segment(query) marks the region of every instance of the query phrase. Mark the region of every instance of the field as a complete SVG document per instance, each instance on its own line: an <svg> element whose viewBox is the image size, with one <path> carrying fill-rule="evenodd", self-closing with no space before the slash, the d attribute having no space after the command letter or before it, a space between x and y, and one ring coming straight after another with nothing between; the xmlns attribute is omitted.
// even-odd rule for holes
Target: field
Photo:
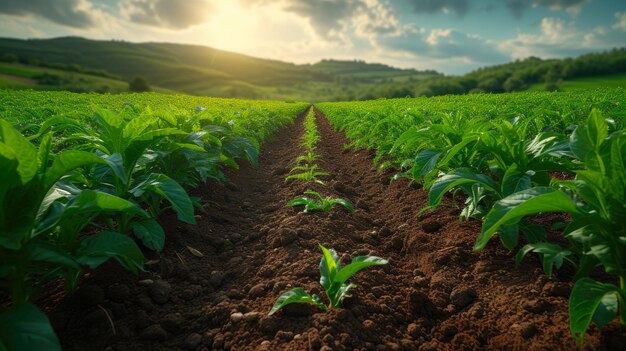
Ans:
<svg viewBox="0 0 626 351"><path fill-rule="evenodd" d="M622 87L564 92L534 92L315 103L226 99L152 93L110 94L0 90L0 307L0 349L129 350L217 349L234 350L518 350L623 349L626 344L626 229L626 91Z"/></svg>
<svg viewBox="0 0 626 351"><path fill-rule="evenodd" d="M576 79L566 80L560 83L558 86L561 91L568 91L578 89L614 88L626 88L626 74L617 74L615 75L610 75L580 78ZM527 90L532 91L541 91L545 89L545 84L534 84Z"/></svg>
<svg viewBox="0 0 626 351"><path fill-rule="evenodd" d="M116 93L129 92L129 87L128 82L121 80L121 78L104 77L82 73L14 63L0 63L0 88L24 89L83 92ZM156 92L165 93L176 93L173 90L161 88L157 86L152 86L151 90Z"/></svg>

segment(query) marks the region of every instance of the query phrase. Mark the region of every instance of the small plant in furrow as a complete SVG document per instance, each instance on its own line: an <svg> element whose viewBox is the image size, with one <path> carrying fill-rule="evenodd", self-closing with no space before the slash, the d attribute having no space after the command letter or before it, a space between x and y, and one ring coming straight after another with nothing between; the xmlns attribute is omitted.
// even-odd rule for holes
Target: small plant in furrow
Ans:
<svg viewBox="0 0 626 351"><path fill-rule="evenodd" d="M320 283L324 290L329 301L328 305L324 304L319 297L314 294L309 294L302 288L296 288L283 293L276 301L269 313L270 316L287 305L294 303L302 303L311 304L324 311L330 308L341 307L345 298L350 297L349 290L357 286L352 283L346 283L350 278L360 271L368 267L388 264L388 260L374 256L359 256L354 258L351 263L343 268L337 254L333 249L327 249L320 244L319 246L323 254L319 267L320 269Z"/></svg>
<svg viewBox="0 0 626 351"><path fill-rule="evenodd" d="M307 151L305 155L298 156L295 161L296 165L290 170L289 175L285 178L285 182L296 180L300 180L321 185L325 185L324 181L319 178L329 176L329 173L318 170L319 166L316 162L320 157L315 151L316 144L321 140L315 122L316 116L312 107L304 120L305 132L302 137L301 145L305 147ZM354 213L354 208L351 203L344 199L338 198L324 197L317 192L308 189L303 196L299 196L288 202L287 206L303 206L305 213L320 211L326 212L332 210L335 204L343 205L350 213ZM309 197L305 195L313 195L314 198Z"/></svg>
<svg viewBox="0 0 626 351"><path fill-rule="evenodd" d="M297 172L289 175L285 178L285 182L289 182L291 180L302 180L322 185L326 184L318 178L330 175L327 172L317 171L318 165L316 164L311 165L307 164L305 165L300 165L295 167L290 170L290 173Z"/></svg>
<svg viewBox="0 0 626 351"><path fill-rule="evenodd" d="M308 195L313 195L315 198L308 197L304 196L295 198L286 205L293 207L298 206L304 206L304 212L307 213L319 211L324 212L331 211L335 204L343 205L351 214L355 212L353 205L345 199L339 198L323 197L317 192L310 190L308 190L303 194Z"/></svg>

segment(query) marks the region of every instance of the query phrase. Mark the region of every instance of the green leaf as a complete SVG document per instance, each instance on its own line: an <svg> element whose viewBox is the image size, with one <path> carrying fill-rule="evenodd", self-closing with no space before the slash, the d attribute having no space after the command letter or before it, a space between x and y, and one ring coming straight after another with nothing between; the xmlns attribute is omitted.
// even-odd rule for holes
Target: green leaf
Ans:
<svg viewBox="0 0 626 351"><path fill-rule="evenodd" d="M466 169L457 169L443 176L435 181L429 192L429 207L435 207L440 203L444 194L449 190L460 185L471 183L478 183L484 186L488 190L499 193L499 190L497 185L492 179L485 175L473 173Z"/></svg>
<svg viewBox="0 0 626 351"><path fill-rule="evenodd" d="M459 143L455 145L447 151L445 158L439 163L442 165L446 165L460 152L466 149L469 144L476 142L479 138L478 134L474 135L471 135L463 138Z"/></svg>
<svg viewBox="0 0 626 351"><path fill-rule="evenodd" d="M1 314L0 315L0 348L8 351L19 350L40 350L61 351L61 346L48 319L36 306L27 303L16 306Z"/></svg>
<svg viewBox="0 0 626 351"><path fill-rule="evenodd" d="M159 251L163 249L165 241L165 233L162 227L156 220L151 218L140 221L132 223L132 228L133 232L137 238L139 238L146 247L152 250Z"/></svg>
<svg viewBox="0 0 626 351"><path fill-rule="evenodd" d="M355 211L355 209L353 205L348 201L344 199L338 198L339 199L334 199L335 202L340 204L346 208L350 213L354 213Z"/></svg>
<svg viewBox="0 0 626 351"><path fill-rule="evenodd" d="M540 257L545 274L551 278L554 266L558 269L562 266L564 260L571 256L572 252L559 246L560 245L544 242L540 242L538 243L533 243L525 245L517 254L515 258L515 262L516 266L519 266L525 255L531 252L537 253Z"/></svg>
<svg viewBox="0 0 626 351"><path fill-rule="evenodd" d="M596 150L599 150L602 144L608 135L608 125L606 121L599 110L593 109L591 112L587 121L587 132L592 144Z"/></svg>
<svg viewBox="0 0 626 351"><path fill-rule="evenodd" d="M94 268L97 267L111 258L116 259L120 264L133 273L137 273L143 266L144 257L141 251L134 241L127 236L118 233L105 231L95 235L92 235L83 240L80 247L77 251L75 256L78 263Z"/></svg>
<svg viewBox="0 0 626 351"><path fill-rule="evenodd" d="M0 169L4 170L0 174L0 203L6 203L4 198L9 189L21 185L21 180L17 170L19 164L15 154L11 148L4 144L0 143ZM3 219L0 223L6 223L4 219L4 213L0 210L0 219Z"/></svg>
<svg viewBox="0 0 626 351"><path fill-rule="evenodd" d="M305 206L307 205L314 200L304 197L301 197L293 199L287 203L287 206L292 206L290 207L299 206Z"/></svg>
<svg viewBox="0 0 626 351"><path fill-rule="evenodd" d="M289 304L296 303L304 303L311 304L325 311L327 308L316 295L311 295L306 292L301 288L295 288L284 293L278 298L268 314L268 315L272 315L280 309Z"/></svg>
<svg viewBox="0 0 626 351"><path fill-rule="evenodd" d="M168 201L178 216L178 219L189 224L195 224L194 210L192 202L184 188L181 185L171 178L163 174L152 174L144 181L131 190L131 193L138 197L142 196L144 192L152 192L159 195Z"/></svg>
<svg viewBox="0 0 626 351"><path fill-rule="evenodd" d="M337 253L331 249L329 250L320 244L319 246L323 253L323 256L320 262L320 283L327 292L335 280L335 275L337 271L340 267L339 259Z"/></svg>
<svg viewBox="0 0 626 351"><path fill-rule="evenodd" d="M42 122L39 126L37 133L28 137L29 140L33 140L38 138L49 131L52 127L60 125L64 126L66 125L69 127L75 127L80 128L80 124L76 119L63 116L55 116L48 118Z"/></svg>
<svg viewBox="0 0 626 351"><path fill-rule="evenodd" d="M375 266L388 264L388 260L379 257L373 256L358 256L353 259L351 263L339 270L334 278L333 283L338 283L343 284L354 275L365 268L372 266Z"/></svg>
<svg viewBox="0 0 626 351"><path fill-rule="evenodd" d="M69 172L80 167L93 164L105 164L104 160L93 153L89 152L74 150L68 150L60 153L55 157L52 166L47 171L45 177L45 189L50 189L58 180Z"/></svg>
<svg viewBox="0 0 626 351"><path fill-rule="evenodd" d="M357 286L356 285L351 283L349 284L341 284L339 288L334 295L331 301L333 307L340 307L342 304L344 299L348 297L352 297L348 293L350 289L351 289Z"/></svg>
<svg viewBox="0 0 626 351"><path fill-rule="evenodd" d="M512 225L501 225L498 231L500 239L504 247L509 250L513 250L517 244L519 240L519 227L516 223Z"/></svg>
<svg viewBox="0 0 626 351"><path fill-rule="evenodd" d="M604 299L608 295L615 295L619 293L619 288L612 284L601 283L589 278L582 278L575 283L571 293L569 302L570 328L573 336L578 342L582 344L586 332L600 305L603 301L610 304L605 306L606 311L601 311L598 317L598 322L606 322L612 309L610 306L612 299Z"/></svg>
<svg viewBox="0 0 626 351"><path fill-rule="evenodd" d="M123 212L129 215L147 216L146 212L134 203L132 202L110 194L102 192L89 190L83 190L79 195L72 199L63 213L62 220L76 215L95 212Z"/></svg>
<svg viewBox="0 0 626 351"><path fill-rule="evenodd" d="M308 195L312 195L314 196L320 201L324 200L323 198L318 192L310 190L306 190L304 193Z"/></svg>
<svg viewBox="0 0 626 351"><path fill-rule="evenodd" d="M22 184L25 184L35 177L40 168L38 161L37 149L19 132L9 123L1 119L0 120L0 141L8 146L18 163L17 170Z"/></svg>
<svg viewBox="0 0 626 351"><path fill-rule="evenodd" d="M157 129L146 132L141 134L133 139L132 143L133 142L142 141L140 142L149 141L153 141L161 139L164 137L169 136L182 135L186 135L187 133L183 131L176 128L164 128L162 129Z"/></svg>
<svg viewBox="0 0 626 351"><path fill-rule="evenodd" d="M623 161L626 159L626 132L613 140L612 139L610 155L610 162L611 180L614 185L618 199L624 202L626 195L624 193L626 189L626 162Z"/></svg>
<svg viewBox="0 0 626 351"><path fill-rule="evenodd" d="M528 189L531 187L531 176L535 173L531 171L525 172L527 171L520 170L517 164L513 164L508 168L507 168L502 180L502 192L503 196L507 196L520 191Z"/></svg>
<svg viewBox="0 0 626 351"><path fill-rule="evenodd" d="M425 176L431 172L436 166L440 156L441 156L441 152L437 152L432 150L424 150L417 154L415 161L415 165L413 166L412 175L414 179L419 179Z"/></svg>
<svg viewBox="0 0 626 351"><path fill-rule="evenodd" d="M114 153L111 155L106 155L102 157L111 170L114 174L124 185L128 184L128 177L124 165L124 161L122 155L119 153Z"/></svg>
<svg viewBox="0 0 626 351"><path fill-rule="evenodd" d="M80 269L79 264L65 251L58 246L58 245L40 240L32 240L28 242L24 256L29 262L33 262L37 261L42 262L52 263L56 265L68 267L74 269Z"/></svg>
<svg viewBox="0 0 626 351"><path fill-rule="evenodd" d="M614 319L618 312L619 305L618 300L618 294L608 294L603 297L594 314L592 321L600 328L601 328L608 323Z"/></svg>
<svg viewBox="0 0 626 351"><path fill-rule="evenodd" d="M550 188L542 187L536 187L513 194L497 202L486 216L483 224L481 233L478 238L474 246L474 250L482 250L501 225L518 223L521 218L530 215L545 212L558 212L577 213L578 209L573 201L568 195L561 191Z"/></svg>

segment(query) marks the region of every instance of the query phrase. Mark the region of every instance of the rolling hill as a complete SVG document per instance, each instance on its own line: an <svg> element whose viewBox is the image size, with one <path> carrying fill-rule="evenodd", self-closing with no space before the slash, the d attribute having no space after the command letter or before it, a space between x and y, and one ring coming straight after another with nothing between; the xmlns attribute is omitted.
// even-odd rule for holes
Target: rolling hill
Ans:
<svg viewBox="0 0 626 351"><path fill-rule="evenodd" d="M132 43L121 41L101 41L72 37L49 39L31 39L27 40L0 38L0 56L15 55L22 64L38 65L42 63L62 63L106 71L127 81L136 76L144 77L150 84L190 94L227 97L268 98L289 98L305 100L328 100L351 99L370 90L380 90L382 85L389 84L388 89L395 89L390 85L396 81L416 80L438 76L438 72L430 71L422 72L410 69L399 69L380 64L372 64L361 61L343 61L327 60L311 65L298 65L274 60L262 59L202 46L164 43Z"/></svg>

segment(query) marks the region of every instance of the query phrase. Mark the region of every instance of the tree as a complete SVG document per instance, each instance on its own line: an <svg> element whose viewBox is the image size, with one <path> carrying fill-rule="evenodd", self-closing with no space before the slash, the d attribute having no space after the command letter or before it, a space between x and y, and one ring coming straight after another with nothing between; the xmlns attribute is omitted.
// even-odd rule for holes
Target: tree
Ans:
<svg viewBox="0 0 626 351"><path fill-rule="evenodd" d="M7 53L3 55L1 61L6 62L13 63L17 62L19 58L18 57L17 55L11 53Z"/></svg>
<svg viewBox="0 0 626 351"><path fill-rule="evenodd" d="M151 90L149 85L146 79L142 77L134 77L129 83L129 90L133 92L146 92Z"/></svg>
<svg viewBox="0 0 626 351"><path fill-rule="evenodd" d="M505 91L510 92L518 91L524 89L524 81L518 77L516 76L511 76L503 83L503 87Z"/></svg>

